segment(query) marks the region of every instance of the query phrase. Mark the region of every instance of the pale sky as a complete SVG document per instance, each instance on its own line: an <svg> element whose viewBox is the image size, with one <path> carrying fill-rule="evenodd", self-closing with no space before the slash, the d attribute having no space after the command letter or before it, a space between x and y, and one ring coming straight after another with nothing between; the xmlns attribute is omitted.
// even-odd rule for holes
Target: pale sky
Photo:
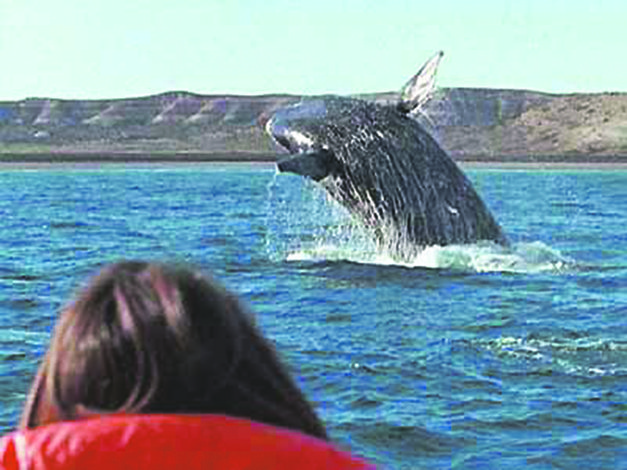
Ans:
<svg viewBox="0 0 627 470"><path fill-rule="evenodd" d="M0 100L44 97L74 99L143 96L177 89L204 94L241 94L284 93L305 94L336 93L341 94L397 90L437 49L446 52L438 73L438 86L530 89L548 92L627 91L627 0L345 0L45 0L0 0Z"/></svg>

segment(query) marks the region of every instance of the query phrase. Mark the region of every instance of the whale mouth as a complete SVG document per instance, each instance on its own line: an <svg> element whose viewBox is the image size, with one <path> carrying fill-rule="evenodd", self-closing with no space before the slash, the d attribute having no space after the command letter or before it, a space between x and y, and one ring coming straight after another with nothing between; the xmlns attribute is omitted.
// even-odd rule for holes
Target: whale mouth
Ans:
<svg viewBox="0 0 627 470"><path fill-rule="evenodd" d="M289 157L279 160L277 166L280 172L288 172L308 177L317 182L325 178L332 172L336 165L336 161L332 153L333 152L324 149L317 151L312 151L293 154Z"/></svg>
<svg viewBox="0 0 627 470"><path fill-rule="evenodd" d="M288 152L290 156L280 155L277 165L279 171L292 173L307 177L317 182L328 176L337 166L337 161L331 151L316 144L315 139L306 133L294 129L279 115L275 115L266 124L266 132L271 135L275 142Z"/></svg>

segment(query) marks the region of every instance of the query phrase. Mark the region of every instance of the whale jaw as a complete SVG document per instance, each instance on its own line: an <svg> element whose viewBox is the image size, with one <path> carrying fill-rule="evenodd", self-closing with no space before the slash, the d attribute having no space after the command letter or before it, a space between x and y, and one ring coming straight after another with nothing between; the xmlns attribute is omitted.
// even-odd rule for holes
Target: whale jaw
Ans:
<svg viewBox="0 0 627 470"><path fill-rule="evenodd" d="M279 160L277 166L280 172L289 172L310 178L317 182L323 179L338 168L338 163L335 159L333 152L320 145L312 133L304 131L295 127L285 115L295 114L300 119L306 119L308 115L300 108L309 108L309 103L303 103L289 107L283 111L277 112L266 124L266 130L278 144L290 154Z"/></svg>
<svg viewBox="0 0 627 470"><path fill-rule="evenodd" d="M278 162L277 166L280 172L289 172L310 178L317 182L323 179L333 172L334 166L334 158L331 152L323 150L296 154L283 159Z"/></svg>

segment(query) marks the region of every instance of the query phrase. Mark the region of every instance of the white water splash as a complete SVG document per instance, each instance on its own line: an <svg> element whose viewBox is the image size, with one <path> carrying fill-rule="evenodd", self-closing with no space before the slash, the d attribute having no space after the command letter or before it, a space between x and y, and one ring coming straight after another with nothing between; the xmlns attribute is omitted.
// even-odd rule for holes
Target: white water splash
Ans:
<svg viewBox="0 0 627 470"><path fill-rule="evenodd" d="M433 268L443 268L467 270L477 272L504 272L521 273L555 271L561 271L574 264L558 251L541 242L534 242L530 243L516 243L509 247L505 247L492 243L480 243L468 245L453 245L445 247L429 247L419 254L416 260L416 265Z"/></svg>
<svg viewBox="0 0 627 470"><path fill-rule="evenodd" d="M363 226L360 221L352 217L345 207L330 199L326 192L311 182L296 176L276 176L269 185L269 190L266 247L269 256L276 261L305 262L345 261L362 264L450 270L481 273L494 272L518 273L561 272L573 267L577 264L553 248L541 242L515 243L507 248L492 242L483 242L465 245L431 246L418 251L409 246L398 256L399 248L380 246L371 230ZM398 245L403 246L403 241L399 240Z"/></svg>
<svg viewBox="0 0 627 470"><path fill-rule="evenodd" d="M491 243L486 243L467 245L436 246L428 247L410 259L400 260L383 251L379 251L373 241L370 246L337 245L329 242L317 244L286 253L285 260L290 261L348 261L358 263L397 266L417 268L441 269L482 273L493 272L526 273L541 272L560 272L574 265L572 261L567 259L556 250L540 242L516 244L508 248Z"/></svg>

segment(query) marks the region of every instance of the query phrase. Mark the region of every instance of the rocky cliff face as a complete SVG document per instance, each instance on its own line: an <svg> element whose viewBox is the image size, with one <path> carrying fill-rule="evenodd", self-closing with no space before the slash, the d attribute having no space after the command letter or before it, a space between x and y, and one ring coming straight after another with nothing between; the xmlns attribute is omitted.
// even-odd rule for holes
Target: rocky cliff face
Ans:
<svg viewBox="0 0 627 470"><path fill-rule="evenodd" d="M450 153L461 158L476 156L513 158L526 155L545 156L579 156L602 157L627 155L627 93L553 95L526 91L450 89L443 91L439 99L430 103L440 140Z"/></svg>
<svg viewBox="0 0 627 470"><path fill-rule="evenodd" d="M0 102L0 153L41 152L140 152L144 153L165 152L209 153L242 152L271 154L276 150L260 124L278 108L299 100L300 96L282 95L252 96L208 96L182 92L170 92L150 97L113 100L84 100L30 99L14 102ZM483 89L450 88L439 90L428 105L423 121L452 155L458 159L481 158L512 158L534 155L598 156L627 156L627 93L556 95L527 91ZM393 102L397 96L393 93L370 94L363 98L383 102Z"/></svg>

